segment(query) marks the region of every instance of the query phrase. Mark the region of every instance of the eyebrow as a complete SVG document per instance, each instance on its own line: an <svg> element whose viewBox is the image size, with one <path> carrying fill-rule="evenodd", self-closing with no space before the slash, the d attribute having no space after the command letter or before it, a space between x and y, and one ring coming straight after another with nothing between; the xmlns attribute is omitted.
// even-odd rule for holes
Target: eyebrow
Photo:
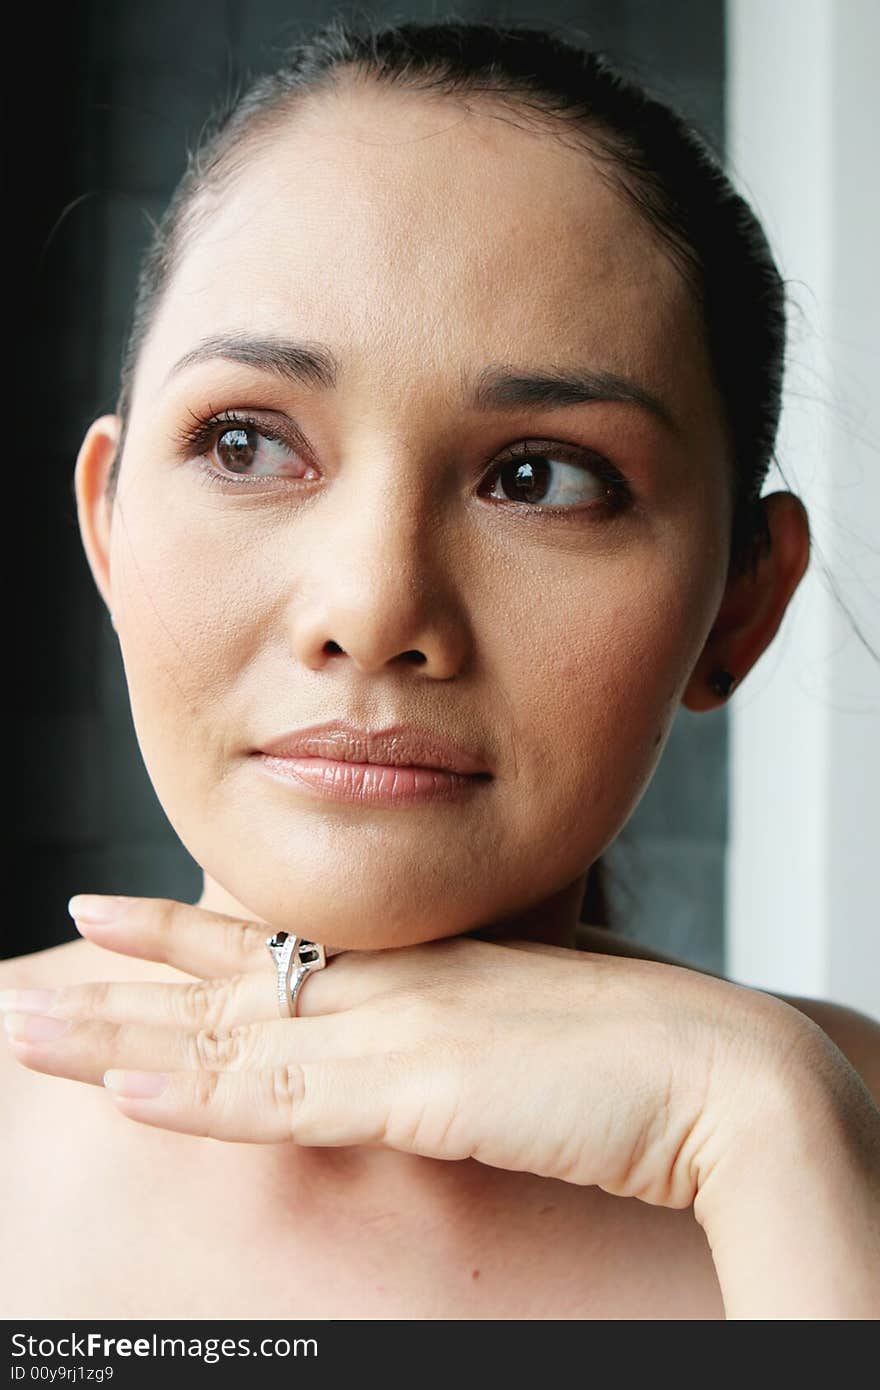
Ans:
<svg viewBox="0 0 880 1390"><path fill-rule="evenodd" d="M608 370L585 368L557 371L521 369L507 364L491 364L482 369L473 382L463 374L463 392L468 406L479 411L508 410L537 407L554 408L608 401L634 404L649 412L669 430L677 433L677 425L666 404L638 383ZM165 383L193 365L217 359L243 364L314 390L337 390L341 371L339 360L327 345L273 338L256 338L235 334L207 337L176 361L166 376Z"/></svg>

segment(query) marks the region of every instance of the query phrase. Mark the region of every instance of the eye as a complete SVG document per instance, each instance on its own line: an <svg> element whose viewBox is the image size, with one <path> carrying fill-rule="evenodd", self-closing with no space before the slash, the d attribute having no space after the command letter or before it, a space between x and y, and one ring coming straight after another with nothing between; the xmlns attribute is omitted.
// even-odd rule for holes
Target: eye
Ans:
<svg viewBox="0 0 880 1390"><path fill-rule="evenodd" d="M205 453L214 455L223 470L228 474L239 477L284 476L303 477L304 463L286 442L263 427L251 422L239 421L224 428L217 435L212 447Z"/></svg>
<svg viewBox="0 0 880 1390"><path fill-rule="evenodd" d="M488 494L498 500L524 504L528 507L538 504L537 510L616 511L622 509L633 497L624 476L604 457L594 452L546 442L525 441L510 453L493 472L493 491ZM497 496L500 489L505 496Z"/></svg>
<svg viewBox="0 0 880 1390"><path fill-rule="evenodd" d="M626 479L608 459L592 450L552 442L526 440L507 451L492 471L493 489L488 495L496 501L522 504L523 509L552 514L575 513L599 519L626 509L635 500ZM175 437L183 457L199 460L199 470L207 484L222 487L256 485L267 479L282 482L286 479L311 481L320 475L309 461L310 450L294 425L285 426L283 434L250 415L231 410L204 416L191 415L190 421Z"/></svg>
<svg viewBox="0 0 880 1390"><path fill-rule="evenodd" d="M278 432L265 422L238 411L229 410L204 416L190 413L189 420L173 437L182 458L197 461L205 483L221 486L260 483L267 479L283 481L285 477L300 480L317 476L308 461L308 448L293 425L285 426L283 432Z"/></svg>

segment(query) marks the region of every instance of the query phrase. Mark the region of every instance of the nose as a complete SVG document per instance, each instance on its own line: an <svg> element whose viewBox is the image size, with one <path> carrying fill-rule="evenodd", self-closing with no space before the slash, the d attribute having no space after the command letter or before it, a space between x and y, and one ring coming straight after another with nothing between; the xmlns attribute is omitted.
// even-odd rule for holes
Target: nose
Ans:
<svg viewBox="0 0 880 1390"><path fill-rule="evenodd" d="M449 679L461 672L469 659L471 644L468 620L448 529L437 525L437 507L413 495L413 489L377 486L375 476L367 498L349 496L343 509L340 501L331 507L317 507L298 522L306 546L296 545L298 578L289 601L289 626L293 654L300 663L318 671L332 662L350 662L360 672L374 674L390 669L417 667L425 678Z"/></svg>

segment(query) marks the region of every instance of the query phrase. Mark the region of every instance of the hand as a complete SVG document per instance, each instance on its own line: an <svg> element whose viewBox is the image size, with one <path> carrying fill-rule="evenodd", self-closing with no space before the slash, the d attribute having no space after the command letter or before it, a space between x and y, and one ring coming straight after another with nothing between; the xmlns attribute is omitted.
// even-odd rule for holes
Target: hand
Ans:
<svg viewBox="0 0 880 1390"><path fill-rule="evenodd" d="M166 1088L153 1098L130 1098L115 1088L108 1093L122 1114L143 1123L231 1142L381 1146L440 1159L474 1158L491 1166L535 1173L678 1209L694 1202L702 1167L729 1130L732 1117L745 1122L774 1090L779 1058L797 1049L799 1013L773 997L682 967L519 941L453 937L396 949L339 952L303 982L297 1019L278 1017L275 972L265 942L272 929L173 901L132 898L112 924L77 924L83 936L108 949L171 965L197 978L183 983L95 982L61 987L49 1012L71 1026L56 1039L10 1038L18 1061L37 1071L98 1085L116 1086L131 1069L168 1075ZM20 1012L29 1002L20 996L5 1005Z"/></svg>

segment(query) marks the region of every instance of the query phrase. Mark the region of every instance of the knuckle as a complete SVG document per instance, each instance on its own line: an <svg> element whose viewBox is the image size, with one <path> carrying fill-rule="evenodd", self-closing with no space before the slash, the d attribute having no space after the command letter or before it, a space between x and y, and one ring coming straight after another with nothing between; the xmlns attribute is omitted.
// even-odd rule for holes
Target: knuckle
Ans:
<svg viewBox="0 0 880 1390"><path fill-rule="evenodd" d="M161 898L153 900L154 925L160 942L164 944L172 935L175 929L179 905L170 899Z"/></svg>
<svg viewBox="0 0 880 1390"><path fill-rule="evenodd" d="M218 1092L219 1082L218 1073L200 1072L194 1078L192 1094L192 1103L195 1110L199 1112L211 1112L215 1104Z"/></svg>
<svg viewBox="0 0 880 1390"><path fill-rule="evenodd" d="M258 950L266 955L265 940L271 933L267 926L262 927L254 922L243 920L232 920L225 924L226 941L224 945L232 957L242 951L256 955Z"/></svg>
<svg viewBox="0 0 880 1390"><path fill-rule="evenodd" d="M100 1038L102 1046L106 1047L111 1054L116 1054L125 1043L128 1025L100 1020L90 1024L91 1029L95 1031L95 1035Z"/></svg>
<svg viewBox="0 0 880 1390"><path fill-rule="evenodd" d="M57 1002L65 1012L73 1012L88 1015L100 1015L110 1011L112 983L108 981L96 981L60 990Z"/></svg>
<svg viewBox="0 0 880 1390"><path fill-rule="evenodd" d="M228 978L216 981L200 980L181 986L176 996L179 1022L185 1027L217 1029L227 1015L233 984Z"/></svg>
<svg viewBox="0 0 880 1390"><path fill-rule="evenodd" d="M290 1136L298 1142L308 1142L305 1111L306 1085L304 1068L299 1063L287 1063L272 1068L269 1075L269 1082L273 1104L284 1119L286 1129Z"/></svg>
<svg viewBox="0 0 880 1390"><path fill-rule="evenodd" d="M201 1028L191 1035L188 1041L190 1053L190 1061L197 1072L202 1070L215 1071L226 1069L233 1069L240 1064L243 1052L242 1037L243 1029L236 1027L228 1030L219 1030L211 1028Z"/></svg>

